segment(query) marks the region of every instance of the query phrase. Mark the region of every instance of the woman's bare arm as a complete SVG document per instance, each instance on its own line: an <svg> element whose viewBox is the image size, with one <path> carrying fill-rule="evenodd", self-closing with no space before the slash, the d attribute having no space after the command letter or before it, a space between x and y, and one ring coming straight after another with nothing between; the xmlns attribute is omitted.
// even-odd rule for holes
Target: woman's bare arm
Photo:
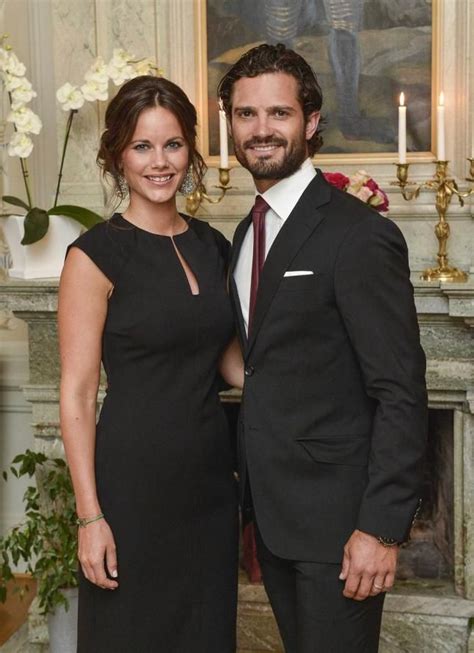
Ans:
<svg viewBox="0 0 474 653"><path fill-rule="evenodd" d="M223 353L220 360L219 367L219 371L226 382L233 387L243 388L244 380L244 365L240 345L236 336L231 342Z"/></svg>
<svg viewBox="0 0 474 653"><path fill-rule="evenodd" d="M97 498L94 464L97 392L99 385L102 337L107 311L107 301L112 289L112 284L84 252L74 247L67 257L61 278L59 292L58 324L61 363L60 414L61 430L75 493L77 512L80 517L92 517L101 513L101 507ZM115 545L112 534L105 520L100 520L79 529L79 557L84 573L89 580L105 588L114 589L118 583L106 577L104 562L106 557L109 574L116 575Z"/></svg>

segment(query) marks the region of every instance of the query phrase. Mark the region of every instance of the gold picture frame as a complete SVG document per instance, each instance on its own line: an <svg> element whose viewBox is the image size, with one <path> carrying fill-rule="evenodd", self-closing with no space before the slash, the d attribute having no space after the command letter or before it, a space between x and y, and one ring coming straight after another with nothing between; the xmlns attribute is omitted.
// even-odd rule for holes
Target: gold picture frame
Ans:
<svg viewBox="0 0 474 653"><path fill-rule="evenodd" d="M209 103L215 100L217 108L217 99L209 98L207 47L207 0L195 0L195 34L197 71L196 100L199 117L199 139L203 155L209 167L217 167L219 163L219 156L210 152ZM426 151L408 152L408 161L412 163L427 163L433 161L436 144L436 106L441 88L440 67L441 30L440 28L442 4L443 0L432 0L431 53L431 123L430 135L431 148ZM389 164L397 161L397 151L392 151L386 152L328 153L321 153L317 155L318 164L325 166L333 164ZM229 156L230 167L239 166L235 156Z"/></svg>

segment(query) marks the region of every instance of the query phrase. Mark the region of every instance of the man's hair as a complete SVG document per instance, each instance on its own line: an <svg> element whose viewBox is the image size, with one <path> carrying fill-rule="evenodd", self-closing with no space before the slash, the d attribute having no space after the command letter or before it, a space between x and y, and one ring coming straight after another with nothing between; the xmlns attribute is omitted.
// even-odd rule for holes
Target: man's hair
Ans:
<svg viewBox="0 0 474 653"><path fill-rule="evenodd" d="M322 103L322 92L314 71L301 55L281 44L274 45L264 44L253 48L246 52L229 70L220 81L217 91L218 95L222 102L225 111L230 120L232 112L232 95L234 84L240 79L246 77L252 78L263 74L281 72L291 75L296 79L298 87L298 99L301 105L306 121L310 114L321 109ZM318 125L318 129L308 142L308 149L311 157L321 148L323 142L320 125Z"/></svg>

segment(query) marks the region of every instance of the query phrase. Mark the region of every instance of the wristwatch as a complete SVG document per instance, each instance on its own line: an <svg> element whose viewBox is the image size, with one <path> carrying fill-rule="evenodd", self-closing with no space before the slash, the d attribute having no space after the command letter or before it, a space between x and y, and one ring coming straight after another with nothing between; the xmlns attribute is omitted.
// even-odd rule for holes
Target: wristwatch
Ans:
<svg viewBox="0 0 474 653"><path fill-rule="evenodd" d="M396 539L379 536L377 536L377 541L385 547L392 547L399 544L399 543Z"/></svg>

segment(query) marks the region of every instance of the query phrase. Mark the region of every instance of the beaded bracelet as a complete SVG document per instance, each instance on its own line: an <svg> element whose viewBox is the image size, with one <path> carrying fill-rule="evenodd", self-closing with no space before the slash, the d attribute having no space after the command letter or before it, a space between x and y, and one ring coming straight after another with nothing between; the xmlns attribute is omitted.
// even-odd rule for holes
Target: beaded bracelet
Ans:
<svg viewBox="0 0 474 653"><path fill-rule="evenodd" d="M104 518L104 514L100 513L99 515L89 518L77 518L76 523L79 527L83 528L87 526L89 524L97 521Z"/></svg>

